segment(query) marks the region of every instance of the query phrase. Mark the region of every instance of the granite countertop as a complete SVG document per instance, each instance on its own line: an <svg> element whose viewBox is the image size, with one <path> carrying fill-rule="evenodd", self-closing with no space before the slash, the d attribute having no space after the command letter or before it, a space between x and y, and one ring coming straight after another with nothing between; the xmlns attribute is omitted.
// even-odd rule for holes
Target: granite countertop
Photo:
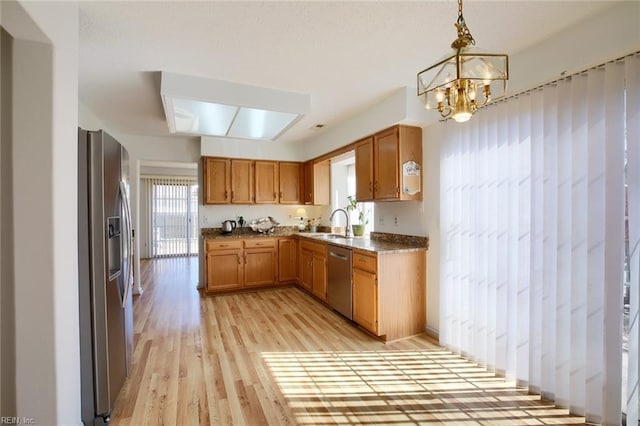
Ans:
<svg viewBox="0 0 640 426"><path fill-rule="evenodd" d="M242 230L237 227L230 233L222 233L220 228L205 228L201 229L201 234L202 238L207 239L243 238L267 238L282 237L296 235L299 233L296 226L278 226L273 228L272 232L266 233L259 233L254 231L249 227L244 227Z"/></svg>
<svg viewBox="0 0 640 426"><path fill-rule="evenodd" d="M374 232L368 237L359 237L345 238L341 235L333 234L326 232L311 233L307 232L299 232L297 227L278 226L274 228L272 232L263 234L252 231L249 227L243 230L235 229L232 233L226 234L221 233L220 228L203 228L201 234L204 239L229 239L252 238L273 238L291 236L297 236L324 243L375 253L390 253L416 251L423 251L428 249L428 238L424 237Z"/></svg>
<svg viewBox="0 0 640 426"><path fill-rule="evenodd" d="M303 237L333 245L376 253L393 253L417 251L426 251L428 246L428 239L425 237L417 237L394 234L384 234L387 235L394 235L394 238L385 239L380 237L379 233L373 233L371 237L355 237L347 238L330 234L324 234L300 233L299 235Z"/></svg>

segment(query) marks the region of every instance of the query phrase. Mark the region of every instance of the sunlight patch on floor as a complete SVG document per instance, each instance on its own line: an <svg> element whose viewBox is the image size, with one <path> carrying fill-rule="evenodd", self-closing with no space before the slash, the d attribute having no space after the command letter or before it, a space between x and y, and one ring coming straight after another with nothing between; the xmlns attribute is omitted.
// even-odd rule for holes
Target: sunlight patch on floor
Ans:
<svg viewBox="0 0 640 426"><path fill-rule="evenodd" d="M498 377L482 368L446 350L420 351L388 351L289 352L262 352L262 357L295 415L297 423L305 425L315 424L394 424L437 423L510 425L517 424L581 424L584 418L570 416L567 411L540 404L540 397L515 388L514 383Z"/></svg>

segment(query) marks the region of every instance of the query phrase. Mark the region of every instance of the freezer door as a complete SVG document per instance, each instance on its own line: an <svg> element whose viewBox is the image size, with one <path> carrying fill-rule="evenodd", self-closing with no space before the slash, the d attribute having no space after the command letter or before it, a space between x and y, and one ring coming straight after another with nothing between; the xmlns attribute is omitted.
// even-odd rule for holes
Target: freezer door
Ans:
<svg viewBox="0 0 640 426"><path fill-rule="evenodd" d="M88 132L88 190L90 249L90 282L92 321L92 343L94 378L94 408L96 416L107 416L111 410L110 402L108 348L106 289L106 278L109 273L107 264L108 242L108 226L105 213L104 180L103 143L102 137L94 132Z"/></svg>
<svg viewBox="0 0 640 426"><path fill-rule="evenodd" d="M125 288L126 273L125 269L130 263L124 253L126 241L128 240L126 225L127 218L123 216L124 205L126 198L122 197L120 186L121 180L121 146L118 142L105 132L101 132L103 143L103 176L104 220L109 217L119 217L121 226L120 233L119 257L117 261L120 265L120 274L112 279L108 276L103 278L105 290L107 341L106 352L107 356L109 377L108 388L109 412L113 407L117 396L126 378L127 368L126 348L125 315L122 302Z"/></svg>

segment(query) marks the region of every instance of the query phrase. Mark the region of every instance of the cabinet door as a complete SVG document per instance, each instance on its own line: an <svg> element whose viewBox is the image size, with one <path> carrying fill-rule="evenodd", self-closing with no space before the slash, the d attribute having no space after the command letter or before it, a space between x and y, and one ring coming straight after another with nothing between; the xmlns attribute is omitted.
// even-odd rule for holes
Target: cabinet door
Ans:
<svg viewBox="0 0 640 426"><path fill-rule="evenodd" d="M373 185L374 177L373 170L374 166L373 157L373 138L371 137L357 144L355 150L355 165L356 187L356 200L361 201L369 201L373 200Z"/></svg>
<svg viewBox="0 0 640 426"><path fill-rule="evenodd" d="M249 204L253 203L253 161L249 160L236 160L234 158L231 162L231 203L238 204Z"/></svg>
<svg viewBox="0 0 640 426"><path fill-rule="evenodd" d="M280 204L301 204L303 183L302 172L302 163L283 162L279 162L279 200Z"/></svg>
<svg viewBox="0 0 640 426"><path fill-rule="evenodd" d="M310 291L312 290L313 280L313 256L312 252L306 250L302 250L301 259L301 268L300 275L301 273L301 278L300 282L303 287Z"/></svg>
<svg viewBox="0 0 640 426"><path fill-rule="evenodd" d="M255 161L255 203L260 204L274 204L278 203L279 195L278 180L278 163L270 161Z"/></svg>
<svg viewBox="0 0 640 426"><path fill-rule="evenodd" d="M265 249L249 249L245 250L245 263L244 267L245 271L245 279L244 284L249 287L254 286L272 284L275 282L276 276L276 250L271 248L267 248Z"/></svg>
<svg viewBox="0 0 640 426"><path fill-rule="evenodd" d="M393 128L388 131L380 133L374 136L374 199L398 199L400 195L399 181L398 132L398 128Z"/></svg>
<svg viewBox="0 0 640 426"><path fill-rule="evenodd" d="M324 161L324 162L315 164L313 170L314 177L313 178L313 205L330 205L330 161Z"/></svg>
<svg viewBox="0 0 640 426"><path fill-rule="evenodd" d="M242 252L239 250L216 250L207 252L206 256L207 278L207 291L213 291L233 289L242 287L243 275Z"/></svg>
<svg viewBox="0 0 640 426"><path fill-rule="evenodd" d="M313 278L312 292L321 299L326 301L327 285L327 274L326 270L327 266L327 259L325 255L314 253L313 256L313 272L312 270Z"/></svg>
<svg viewBox="0 0 640 426"><path fill-rule="evenodd" d="M326 161L319 163L315 163L312 161L304 163L304 204L323 205L330 205L330 162Z"/></svg>
<svg viewBox="0 0 640 426"><path fill-rule="evenodd" d="M204 200L205 204L227 204L231 202L230 185L230 159L214 158L205 157L204 162Z"/></svg>
<svg viewBox="0 0 640 426"><path fill-rule="evenodd" d="M305 204L313 204L313 196L314 174L314 166L313 161L309 161L304 164L304 195L303 199Z"/></svg>
<svg viewBox="0 0 640 426"><path fill-rule="evenodd" d="M378 333L378 298L377 279L376 274L358 269L353 269L353 320L365 328L377 335Z"/></svg>
<svg viewBox="0 0 640 426"><path fill-rule="evenodd" d="M297 240L293 239L280 239L278 242L278 278L279 282L293 281L297 279L297 270L298 264L297 255L298 247Z"/></svg>

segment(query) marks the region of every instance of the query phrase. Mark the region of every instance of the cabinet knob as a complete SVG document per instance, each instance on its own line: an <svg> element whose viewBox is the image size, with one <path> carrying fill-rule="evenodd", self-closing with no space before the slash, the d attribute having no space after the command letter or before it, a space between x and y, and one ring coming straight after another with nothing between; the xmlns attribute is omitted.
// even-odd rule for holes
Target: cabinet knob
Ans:
<svg viewBox="0 0 640 426"><path fill-rule="evenodd" d="M238 264L241 264L240 255L238 254L237 256Z"/></svg>

